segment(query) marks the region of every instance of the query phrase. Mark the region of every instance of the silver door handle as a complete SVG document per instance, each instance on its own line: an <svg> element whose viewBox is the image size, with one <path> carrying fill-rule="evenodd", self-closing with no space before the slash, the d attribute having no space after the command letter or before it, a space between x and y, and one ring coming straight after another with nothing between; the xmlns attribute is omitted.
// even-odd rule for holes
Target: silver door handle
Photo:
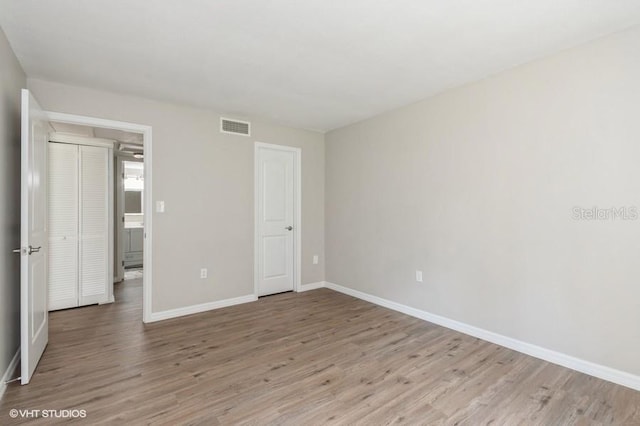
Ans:
<svg viewBox="0 0 640 426"><path fill-rule="evenodd" d="M31 246L29 246L28 254L30 255L35 252L39 252L42 247L40 246L35 248Z"/></svg>
<svg viewBox="0 0 640 426"><path fill-rule="evenodd" d="M287 229L285 230L292 231L293 229L293 227L292 226L288 226L284 228Z"/></svg>
<svg viewBox="0 0 640 426"><path fill-rule="evenodd" d="M20 254L22 253L22 249L20 248L15 248L17 249L13 249L12 252L13 253Z"/></svg>

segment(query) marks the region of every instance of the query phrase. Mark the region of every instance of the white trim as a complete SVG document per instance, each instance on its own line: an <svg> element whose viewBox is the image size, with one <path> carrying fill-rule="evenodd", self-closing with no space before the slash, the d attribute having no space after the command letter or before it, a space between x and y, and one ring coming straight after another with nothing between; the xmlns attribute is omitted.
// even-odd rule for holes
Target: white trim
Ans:
<svg viewBox="0 0 640 426"><path fill-rule="evenodd" d="M115 222L114 202L114 176L115 172L114 167L114 162L113 147L108 147L108 210L109 208L108 217L108 268L107 299L104 303L114 303L114 267L113 269L115 255L114 250L115 250L114 231Z"/></svg>
<svg viewBox="0 0 640 426"><path fill-rule="evenodd" d="M114 283L121 283L124 279L124 268L123 264L124 252L123 244L124 228L124 188L122 175L123 173L123 158L118 155L118 151L115 151L115 157L114 196L115 211L114 226L114 255L115 255L113 267L114 271Z"/></svg>
<svg viewBox="0 0 640 426"><path fill-rule="evenodd" d="M300 291L302 282L301 275L302 268L301 263L302 237L302 155L301 148L293 148L296 154L295 163L295 171L296 175L294 181L295 188L294 189L295 198L294 202L295 214L295 229L294 266L294 277L295 275L294 288L295 291Z"/></svg>
<svg viewBox="0 0 640 426"><path fill-rule="evenodd" d="M147 322L151 321L152 315L152 221L153 214L152 181L152 128L149 126L145 126L146 128L143 134L143 147L145 155L143 159L144 171L143 169L145 190L143 194L144 200L144 242L143 263L144 267L143 282L143 321Z"/></svg>
<svg viewBox="0 0 640 426"><path fill-rule="evenodd" d="M260 253L258 245L260 228L259 225L259 210L258 193L260 181L258 174L259 166L258 159L258 144L254 143L254 165L253 169L254 177L254 238L253 242L254 246L254 268L253 272L254 280L254 296L258 298L259 292L259 257Z"/></svg>
<svg viewBox="0 0 640 426"><path fill-rule="evenodd" d="M152 322L152 257L152 218L153 214L152 183L152 128L151 126L78 115L46 111L48 121L120 130L130 132L143 134L144 166L144 178L145 182L144 201L144 219L145 233L143 261L145 269L143 277L143 322Z"/></svg>
<svg viewBox="0 0 640 426"><path fill-rule="evenodd" d="M18 348L14 356L10 362L0 381L0 400L1 400L7 387L6 382L13 379L12 377L17 369L21 356L20 348Z"/></svg>
<svg viewBox="0 0 640 426"><path fill-rule="evenodd" d="M118 151L121 151L126 149L129 150L134 150L137 152L143 149L143 144L141 143L128 143L120 142L118 145Z"/></svg>
<svg viewBox="0 0 640 426"><path fill-rule="evenodd" d="M317 282L305 284L300 285L300 287L298 291L301 292L313 290L326 287L326 282L324 281L319 281L321 282Z"/></svg>
<svg viewBox="0 0 640 426"><path fill-rule="evenodd" d="M258 168L258 158L259 148L266 148L290 152L294 152L294 222L293 226L294 236L294 286L293 290L297 292L301 291L301 250L302 228L301 209L302 211L302 153L300 148L283 145L265 143L256 141L254 148L254 294L258 298L259 290L259 279L258 275L259 265L259 250L258 245L260 229L259 228L259 213L258 192L260 180L260 176L257 172Z"/></svg>
<svg viewBox="0 0 640 426"><path fill-rule="evenodd" d="M152 313L150 322L158 321L200 313L213 310L236 305L256 301L257 297L253 294L244 296L206 303L184 307Z"/></svg>
<svg viewBox="0 0 640 426"><path fill-rule="evenodd" d="M441 316L424 311L359 291L332 283L326 281L325 286L330 289L342 293L427 321L501 346L577 371L611 382L640 391L640 376L581 359L509 337Z"/></svg>
<svg viewBox="0 0 640 426"><path fill-rule="evenodd" d="M115 140L100 138L89 137L73 135L55 132L49 132L49 142L62 143L66 144L81 145L93 146L100 147L104 147L108 148L113 149L115 144Z"/></svg>
<svg viewBox="0 0 640 426"><path fill-rule="evenodd" d="M133 160L143 161L143 160L135 158L133 153L124 151L114 150L114 155L119 158L123 158L126 161L135 161Z"/></svg>
<svg viewBox="0 0 640 426"><path fill-rule="evenodd" d="M221 116L220 119L220 132L222 133L240 136L249 137L251 136L251 123L247 121L240 120ZM223 130L223 122L224 120L232 122L247 124L248 128L248 134L246 134L234 132Z"/></svg>

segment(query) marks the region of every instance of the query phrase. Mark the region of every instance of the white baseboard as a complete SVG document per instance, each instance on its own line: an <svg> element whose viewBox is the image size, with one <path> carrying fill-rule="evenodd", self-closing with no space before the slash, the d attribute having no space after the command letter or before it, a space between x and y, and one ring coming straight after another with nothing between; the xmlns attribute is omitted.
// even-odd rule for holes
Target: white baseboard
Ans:
<svg viewBox="0 0 640 426"><path fill-rule="evenodd" d="M640 376L588 361L505 336L483 329L395 302L326 281L325 287L420 319L502 346L534 357L611 382L640 391Z"/></svg>
<svg viewBox="0 0 640 426"><path fill-rule="evenodd" d="M321 281L319 282L304 284L303 283L300 287L299 292L302 292L316 289L320 288L324 288L326 286L326 282L325 281Z"/></svg>
<svg viewBox="0 0 640 426"><path fill-rule="evenodd" d="M195 305L163 311L151 313L151 322L184 316L203 312L245 303L256 301L257 297L253 294L244 296L228 299Z"/></svg>
<svg viewBox="0 0 640 426"><path fill-rule="evenodd" d="M7 386L5 383L6 382L14 378L13 376L19 362L20 362L20 358L21 352L19 347L6 370L3 375L0 382L0 401L3 396Z"/></svg>

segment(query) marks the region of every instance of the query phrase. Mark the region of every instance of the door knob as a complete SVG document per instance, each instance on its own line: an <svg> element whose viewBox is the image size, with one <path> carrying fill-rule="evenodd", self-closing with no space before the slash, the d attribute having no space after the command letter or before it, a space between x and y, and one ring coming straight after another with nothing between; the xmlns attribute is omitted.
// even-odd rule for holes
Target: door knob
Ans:
<svg viewBox="0 0 640 426"><path fill-rule="evenodd" d="M31 246L29 246L28 253L30 255L35 252L39 252L42 247L40 246L35 248Z"/></svg>
<svg viewBox="0 0 640 426"><path fill-rule="evenodd" d="M284 228L287 229L285 230L292 231L293 227L292 226L288 226Z"/></svg>

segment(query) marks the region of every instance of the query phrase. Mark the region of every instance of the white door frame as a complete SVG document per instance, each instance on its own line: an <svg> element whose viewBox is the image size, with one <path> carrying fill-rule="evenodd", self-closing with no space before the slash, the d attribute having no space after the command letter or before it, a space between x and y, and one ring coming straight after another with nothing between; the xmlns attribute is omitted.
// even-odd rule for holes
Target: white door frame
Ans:
<svg viewBox="0 0 640 426"><path fill-rule="evenodd" d="M143 260L145 267L143 278L143 322L147 323L152 321L151 317L152 313L152 211L152 127L150 126L118 121L78 115L46 111L47 119L55 122L89 126L93 127L113 129L143 134L144 160L144 178L145 182L144 201L144 218L145 234Z"/></svg>
<svg viewBox="0 0 640 426"><path fill-rule="evenodd" d="M294 221L293 225L294 239L294 272L293 276L294 280L294 291L297 292L301 291L301 238L302 232L301 207L301 192L302 188L301 181L301 148L259 142L255 142L254 151L254 294L257 299L259 295L259 244L260 238L259 201L259 190L261 181L261 177L258 172L259 168L259 148L266 148L294 153L294 204Z"/></svg>
<svg viewBox="0 0 640 426"><path fill-rule="evenodd" d="M116 154L115 163L115 169L114 186L115 190L114 199L115 223L114 242L115 246L114 251L114 265L112 265L114 272L114 282L121 282L124 280L123 249L123 245L124 225L123 221L124 213L124 188L122 175L123 171L122 162L122 157Z"/></svg>

